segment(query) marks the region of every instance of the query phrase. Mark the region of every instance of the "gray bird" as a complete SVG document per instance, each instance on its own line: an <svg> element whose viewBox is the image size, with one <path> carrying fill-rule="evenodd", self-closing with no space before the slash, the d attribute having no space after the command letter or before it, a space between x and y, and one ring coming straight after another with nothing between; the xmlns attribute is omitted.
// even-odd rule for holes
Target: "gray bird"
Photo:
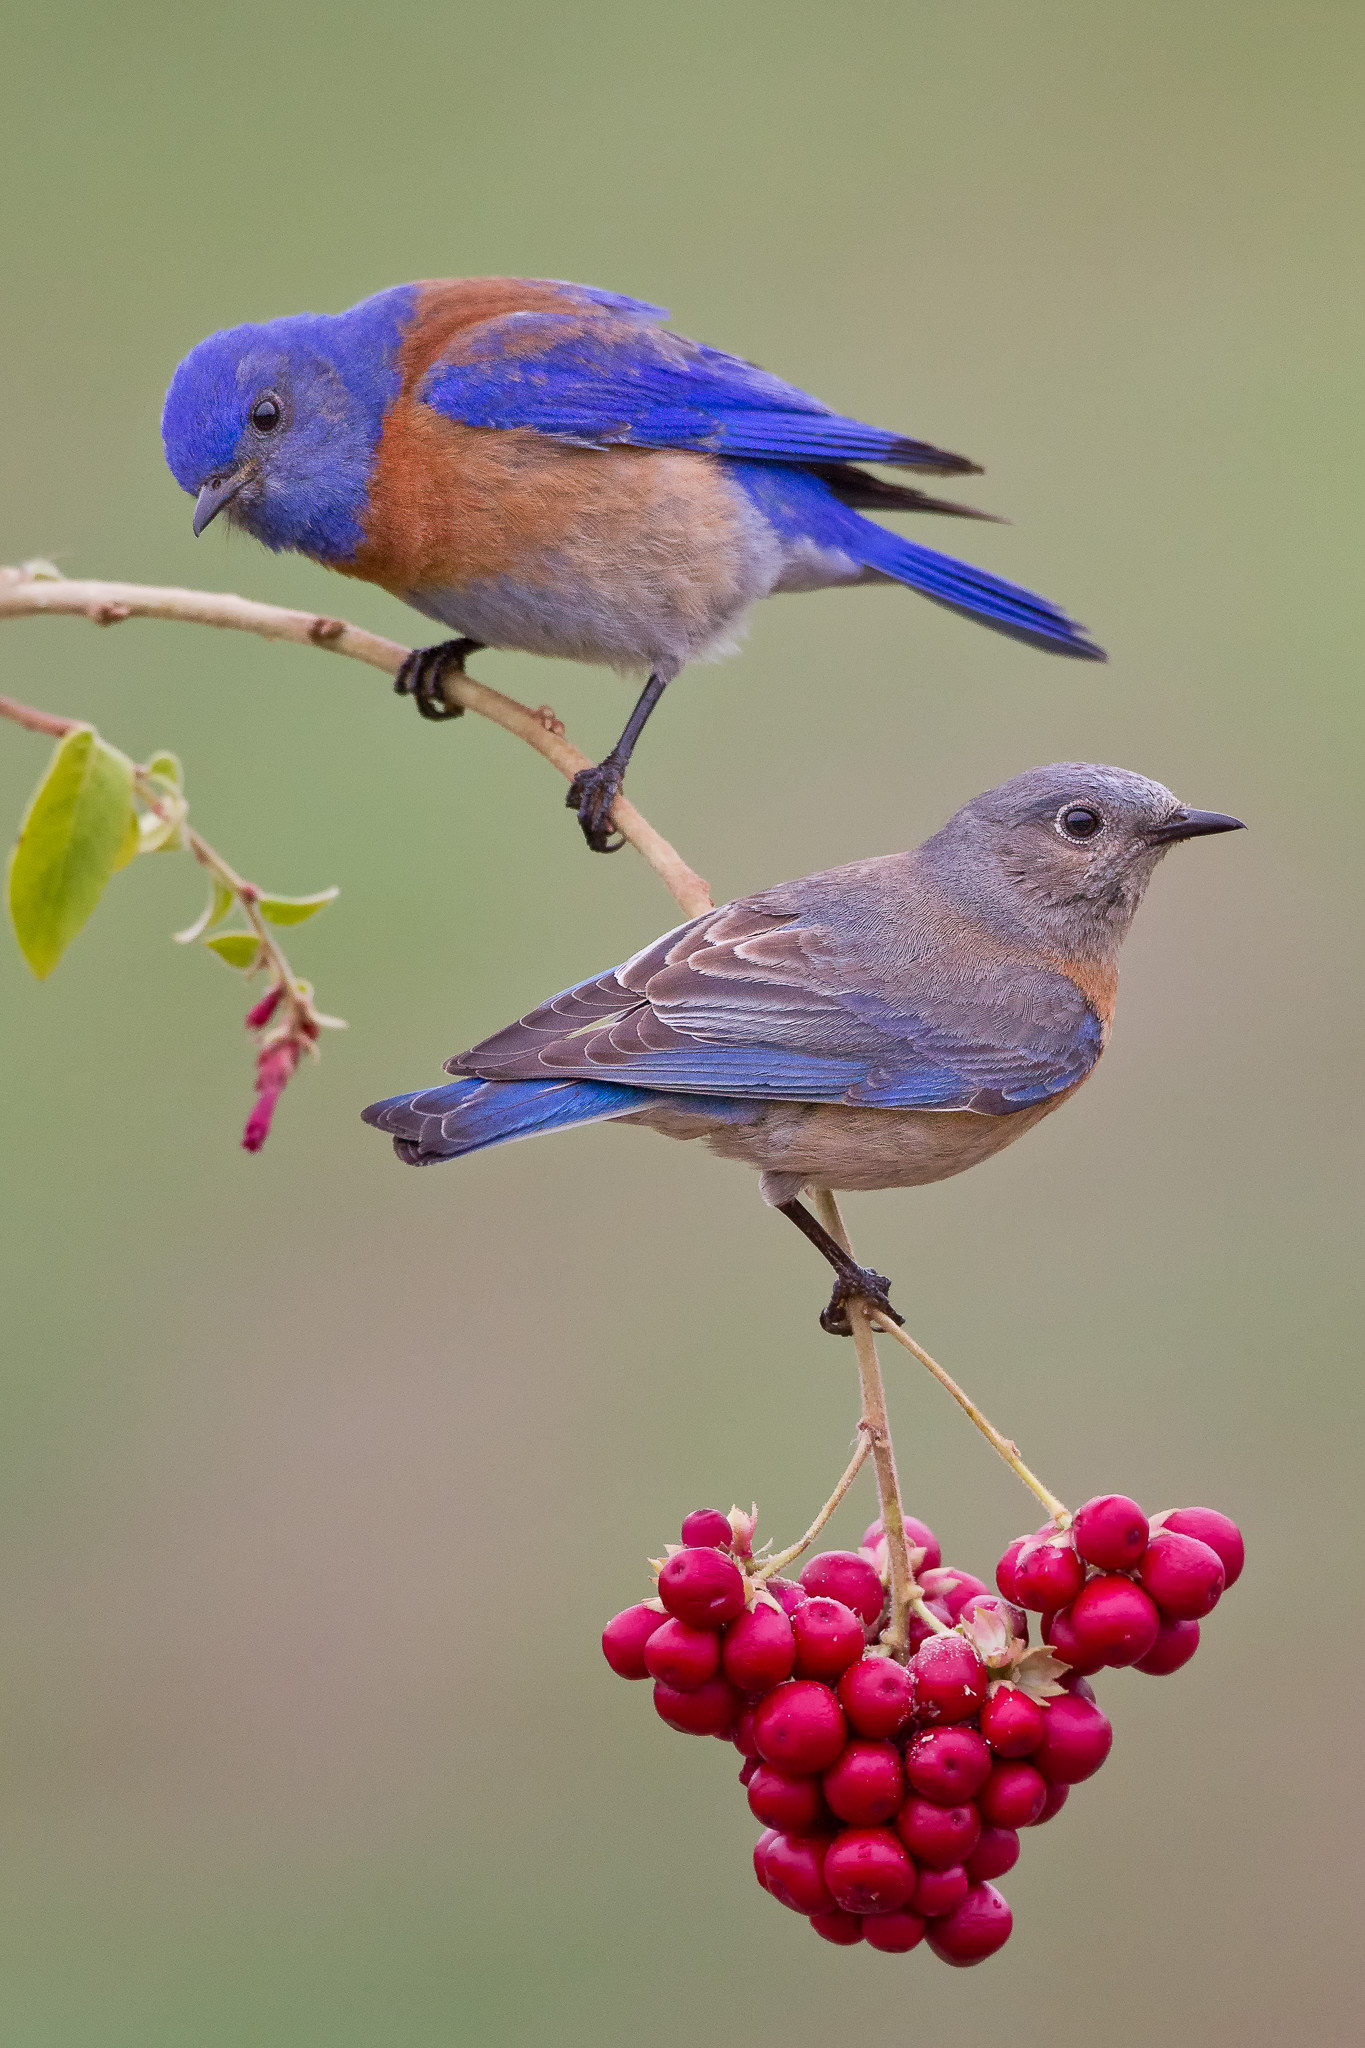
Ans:
<svg viewBox="0 0 1365 2048"><path fill-rule="evenodd" d="M627 1121L675 1138L702 1138L716 1155L758 1168L763 1199L795 1222L837 1274L822 1326L847 1334L846 1302L856 1295L892 1315L886 1279L850 1259L799 1199L808 1189L870 1190L931 1184L983 1161L1031 1128L1081 1086L1104 1050L1115 1007L1118 951L1157 864L1174 842L1243 828L1239 818L1185 807L1161 784L1116 767L1068 762L1029 770L968 802L915 851L862 860L740 898L671 931L620 966L568 989L445 1065L452 1082L371 1105L364 1120L392 1134L400 1159L421 1166L513 1139L593 1121Z"/></svg>

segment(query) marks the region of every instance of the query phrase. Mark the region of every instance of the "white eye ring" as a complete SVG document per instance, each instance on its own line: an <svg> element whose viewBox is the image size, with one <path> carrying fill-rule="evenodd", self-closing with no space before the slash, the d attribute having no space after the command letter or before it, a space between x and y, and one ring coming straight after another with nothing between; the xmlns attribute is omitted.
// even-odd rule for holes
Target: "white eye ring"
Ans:
<svg viewBox="0 0 1365 2048"><path fill-rule="evenodd" d="M1059 834L1070 843L1086 843L1094 839L1103 828L1104 821L1100 813L1091 805L1079 802L1070 802L1061 808L1054 822Z"/></svg>

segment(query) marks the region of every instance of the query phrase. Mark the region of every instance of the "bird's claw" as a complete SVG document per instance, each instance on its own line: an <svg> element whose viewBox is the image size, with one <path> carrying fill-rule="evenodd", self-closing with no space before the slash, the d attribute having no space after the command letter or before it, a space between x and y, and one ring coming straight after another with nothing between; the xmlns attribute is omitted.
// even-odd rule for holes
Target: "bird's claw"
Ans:
<svg viewBox="0 0 1365 2048"><path fill-rule="evenodd" d="M858 1299L870 1310L879 1312L900 1326L905 1321L893 1307L889 1298L889 1279L871 1269L856 1267L845 1273L840 1273L835 1282L828 1305L819 1315L820 1326L829 1334L849 1337L852 1333L846 1306L850 1300Z"/></svg>
<svg viewBox="0 0 1365 2048"><path fill-rule="evenodd" d="M572 780L566 797L566 807L575 811L586 841L591 850L601 853L614 852L625 844L625 835L612 825L610 813L623 784L623 770L609 759L597 765L579 771Z"/></svg>
<svg viewBox="0 0 1365 2048"><path fill-rule="evenodd" d="M395 676L394 693L411 695L421 717L434 721L446 721L463 715L463 706L448 702L442 686L448 675L464 673L464 661L469 654L478 650L481 643L462 637L409 653Z"/></svg>

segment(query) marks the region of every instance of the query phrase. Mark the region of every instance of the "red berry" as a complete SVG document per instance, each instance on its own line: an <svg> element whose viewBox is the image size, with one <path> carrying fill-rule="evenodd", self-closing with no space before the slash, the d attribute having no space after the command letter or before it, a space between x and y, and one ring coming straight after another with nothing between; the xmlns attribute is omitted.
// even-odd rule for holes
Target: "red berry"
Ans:
<svg viewBox="0 0 1365 2048"><path fill-rule="evenodd" d="M1156 1639L1160 1619L1154 1602L1142 1588L1123 1575L1100 1575L1090 1579L1071 1603L1069 1617L1072 1634L1087 1662L1099 1657L1105 1665L1128 1666L1149 1651Z"/></svg>
<svg viewBox="0 0 1365 2048"><path fill-rule="evenodd" d="M680 1691L693 1690L715 1675L720 1665L720 1642L714 1631L695 1628L676 1619L669 1619L649 1637L644 1649L644 1659L649 1675Z"/></svg>
<svg viewBox="0 0 1365 2048"><path fill-rule="evenodd" d="M1214 1550L1223 1564L1225 1573L1225 1590L1233 1585L1242 1572L1245 1555L1244 1541L1236 1523L1217 1511L1202 1506L1167 1511L1153 1520L1153 1527L1195 1538Z"/></svg>
<svg viewBox="0 0 1365 2048"><path fill-rule="evenodd" d="M978 1614L998 1615L1004 1623L1009 1634L1018 1638L1027 1644L1029 1631L1027 1614L1021 1606L998 1593L985 1592L972 1594L961 1607L957 1620L968 1625Z"/></svg>
<svg viewBox="0 0 1365 2048"><path fill-rule="evenodd" d="M936 1921L929 1931L929 1944L936 1956L949 1964L965 1967L980 1962L998 1951L1008 1939L1012 1929L1012 1914L1008 1903L992 1884L972 1885L962 1904L947 1918Z"/></svg>
<svg viewBox="0 0 1365 2048"><path fill-rule="evenodd" d="M837 1904L851 1913L868 1914L892 1911L908 1904L915 1886L915 1867L898 1837L888 1827L846 1828L836 1837L825 1858L824 1878Z"/></svg>
<svg viewBox="0 0 1365 2048"><path fill-rule="evenodd" d="M939 1632L930 1621L923 1619L917 1614L912 1613L907 1620L908 1649L911 1654L919 1648L922 1643L930 1639ZM947 1609L940 1599L925 1602L926 1611L946 1626L950 1625Z"/></svg>
<svg viewBox="0 0 1365 2048"><path fill-rule="evenodd" d="M957 1726L933 1729L916 1735L906 1749L906 1776L916 1793L948 1807L972 1798L988 1779L992 1765L991 1753L981 1735L974 1729Z"/></svg>
<svg viewBox="0 0 1365 2048"><path fill-rule="evenodd" d="M767 1692L790 1675L795 1657L795 1643L791 1625L784 1614L762 1602L734 1619L724 1631L719 1654L727 1677L742 1692L756 1694Z"/></svg>
<svg viewBox="0 0 1365 2048"><path fill-rule="evenodd" d="M840 1819L862 1828L889 1820L898 1810L904 1797L904 1775L900 1753L891 1742L883 1740L853 1739L823 1775L822 1783L826 1802Z"/></svg>
<svg viewBox="0 0 1365 2048"><path fill-rule="evenodd" d="M891 1658L865 1655L844 1672L838 1683L838 1695L851 1726L861 1735L872 1737L888 1737L898 1732L909 1720L913 1697L913 1682L906 1668Z"/></svg>
<svg viewBox="0 0 1365 2048"><path fill-rule="evenodd" d="M732 1739L735 1746L746 1759L757 1759L758 1753L753 1731L753 1709L746 1708L737 1715L732 1733Z"/></svg>
<svg viewBox="0 0 1365 2048"><path fill-rule="evenodd" d="M793 1910L805 1914L829 1910L835 1903L824 1877L824 1861L833 1837L825 1833L796 1836L780 1831L767 1840L760 1880L774 1897Z"/></svg>
<svg viewBox="0 0 1365 2048"><path fill-rule="evenodd" d="M813 1777L792 1774L760 1760L748 1782L747 1793L750 1810L766 1826L794 1834L813 1832L825 1816L819 1781Z"/></svg>
<svg viewBox="0 0 1365 2048"><path fill-rule="evenodd" d="M1220 1555L1200 1539L1164 1528L1155 1532L1139 1568L1140 1581L1167 1619L1198 1620L1211 1611L1224 1589L1226 1577Z"/></svg>
<svg viewBox="0 0 1365 2048"><path fill-rule="evenodd" d="M603 1653L611 1669L622 1678L637 1680L650 1676L644 1661L644 1648L650 1637L668 1619L667 1615L641 1602L619 1613L606 1625L601 1638Z"/></svg>
<svg viewBox="0 0 1365 2048"><path fill-rule="evenodd" d="M954 1633L933 1636L919 1647L909 1667L914 1680L916 1716L925 1723L955 1723L974 1715L987 1696L989 1677L986 1666L972 1645L961 1635Z"/></svg>
<svg viewBox="0 0 1365 2048"><path fill-rule="evenodd" d="M745 1610L744 1578L734 1561L711 1547L690 1547L674 1552L659 1572L658 1594L671 1615L694 1626L718 1628Z"/></svg>
<svg viewBox="0 0 1365 2048"><path fill-rule="evenodd" d="M941 1564L941 1547L933 1531L921 1520L903 1512L902 1519L909 1548L923 1550L925 1554L921 1562L920 1570L934 1569ZM862 1542L863 1548L872 1549L885 1538L884 1526L880 1516L864 1532Z"/></svg>
<svg viewBox="0 0 1365 2048"><path fill-rule="evenodd" d="M1144 1657L1136 1660L1134 1668L1148 1675L1169 1675L1187 1663L1198 1648L1200 1637L1200 1623L1195 1620L1162 1620L1153 1646Z"/></svg>
<svg viewBox="0 0 1365 2048"><path fill-rule="evenodd" d="M889 1953L904 1953L914 1948L924 1936L926 1923L922 1917L907 1909L900 1909L893 1912L865 1917L862 1924L864 1938L872 1948Z"/></svg>
<svg viewBox="0 0 1365 2048"><path fill-rule="evenodd" d="M1000 1761L993 1766L990 1777L976 1798L983 1820L991 1825L1014 1828L1030 1825L1036 1820L1046 1799L1047 1786L1039 1771L1033 1764L1022 1761Z"/></svg>
<svg viewBox="0 0 1365 2048"><path fill-rule="evenodd" d="M852 1551L837 1551L816 1555L800 1573L800 1584L809 1596L827 1596L850 1608L868 1627L879 1620L885 1601L885 1592L879 1574L869 1562Z"/></svg>
<svg viewBox="0 0 1365 2048"><path fill-rule="evenodd" d="M1076 1636L1072 1626L1070 1608L1065 1608L1044 1620L1043 1635L1045 1643L1078 1674L1092 1674L1102 1668L1102 1658L1087 1655Z"/></svg>
<svg viewBox="0 0 1365 2048"><path fill-rule="evenodd" d="M1072 1524L1072 1536L1078 1554L1088 1563L1107 1571L1129 1570L1137 1565L1147 1545L1149 1529L1147 1518L1138 1504L1129 1497L1113 1494L1093 1498L1077 1511Z"/></svg>
<svg viewBox="0 0 1365 2048"><path fill-rule="evenodd" d="M984 1882L1005 1874L1013 1867L1018 1858L1020 1846L1017 1831L1007 1827L989 1826L983 1828L977 1845L964 1862L969 1878L974 1882Z"/></svg>
<svg viewBox="0 0 1365 2048"><path fill-rule="evenodd" d="M1071 1787L1065 1783L1050 1781L1048 1787L1048 1796L1043 1808L1031 1825L1042 1826L1057 1814L1067 1801Z"/></svg>
<svg viewBox="0 0 1365 2048"><path fill-rule="evenodd" d="M754 1737L763 1759L791 1772L815 1773L828 1767L843 1748L846 1730L843 1712L833 1693L819 1683L790 1679L767 1694L754 1711Z"/></svg>
<svg viewBox="0 0 1365 2048"><path fill-rule="evenodd" d="M759 1766L759 1758L745 1758L738 1774L739 1783L743 1787L747 1788Z"/></svg>
<svg viewBox="0 0 1365 2048"><path fill-rule="evenodd" d="M822 1596L808 1599L791 1617L790 1623L795 1639L795 1670L798 1677L835 1680L864 1653L865 1639L863 1623L854 1612L840 1601Z"/></svg>
<svg viewBox="0 0 1365 2048"><path fill-rule="evenodd" d="M969 1598L989 1591L984 1582L967 1572L950 1566L922 1570L919 1576L920 1587L927 1601L942 1601L949 1621L956 1623Z"/></svg>
<svg viewBox="0 0 1365 2048"><path fill-rule="evenodd" d="M1036 1701L1016 1686L1000 1685L991 1693L981 1711L979 1725L984 1739L995 1754L1007 1758L1026 1757L1041 1740L1044 1722L1043 1707Z"/></svg>
<svg viewBox="0 0 1365 2048"><path fill-rule="evenodd" d="M982 1825L979 1811L972 1802L946 1807L912 1794L895 1819L897 1831L917 1862L930 1867L942 1867L966 1862L980 1838Z"/></svg>
<svg viewBox="0 0 1365 2048"><path fill-rule="evenodd" d="M812 1929L824 1939L838 1945L855 1945L864 1938L861 1918L835 1907L826 1911L808 1915Z"/></svg>
<svg viewBox="0 0 1365 2048"><path fill-rule="evenodd" d="M1068 1535L1054 1533L1035 1535L1025 1540L1015 1560L1013 1570L1013 1598L1026 1607L1050 1613L1069 1604L1085 1581L1085 1568Z"/></svg>
<svg viewBox="0 0 1365 2048"><path fill-rule="evenodd" d="M705 1508L691 1511L685 1518L680 1531L681 1541L684 1546L711 1546L729 1550L732 1542L732 1531L728 1516L717 1510Z"/></svg>
<svg viewBox="0 0 1365 2048"><path fill-rule="evenodd" d="M1062 1675L1057 1682L1067 1691L1093 1704L1096 1700L1096 1696L1087 1676L1073 1668Z"/></svg>
<svg viewBox="0 0 1365 2048"><path fill-rule="evenodd" d="M755 1843L753 1854L753 1866L755 1875L760 1885L765 1891L769 1889L766 1872L766 1859L770 1845L778 1838L778 1831L767 1827Z"/></svg>
<svg viewBox="0 0 1365 2048"><path fill-rule="evenodd" d="M773 1577L764 1581L765 1588L778 1602L784 1613L789 1616L800 1606L805 1603L807 1596L802 1588L793 1582L780 1577Z"/></svg>
<svg viewBox="0 0 1365 2048"><path fill-rule="evenodd" d="M1015 1579L1015 1571L1019 1555L1030 1538L1022 1536L1013 1541L1002 1555L996 1567L995 1578L998 1591L1010 1602L1017 1602L1018 1597Z"/></svg>
<svg viewBox="0 0 1365 2048"><path fill-rule="evenodd" d="M937 1869L919 1870L911 1903L915 1911L928 1921L953 1913L966 1897L969 1889L969 1880L963 1866L959 1864Z"/></svg>
<svg viewBox="0 0 1365 2048"><path fill-rule="evenodd" d="M1030 1761L1049 1783L1077 1784L1091 1776L1105 1762L1112 1744L1112 1726L1098 1706L1072 1693L1051 1698L1045 1706L1043 1736Z"/></svg>
<svg viewBox="0 0 1365 2048"><path fill-rule="evenodd" d="M714 1677L694 1689L683 1691L662 1681L656 1682L653 1695L656 1712L671 1727L681 1732L699 1735L729 1735L741 1703L725 1678Z"/></svg>

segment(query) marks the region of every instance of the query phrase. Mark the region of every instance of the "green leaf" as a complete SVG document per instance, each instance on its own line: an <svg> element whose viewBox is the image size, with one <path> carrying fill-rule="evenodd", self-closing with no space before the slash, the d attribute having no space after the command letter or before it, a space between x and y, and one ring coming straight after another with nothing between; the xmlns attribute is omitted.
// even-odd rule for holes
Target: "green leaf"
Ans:
<svg viewBox="0 0 1365 2048"><path fill-rule="evenodd" d="M260 896L257 900L257 906L263 917L274 924L286 926L300 923L331 903L339 895L339 888L335 887L304 897Z"/></svg>
<svg viewBox="0 0 1365 2048"><path fill-rule="evenodd" d="M232 892L224 885L215 879L212 884L209 898L201 915L192 925L174 934L175 942L182 944L191 944L223 920L232 908L235 898Z"/></svg>
<svg viewBox="0 0 1365 2048"><path fill-rule="evenodd" d="M255 932L219 932L216 938L206 938L205 945L230 967L255 967L260 957L260 943Z"/></svg>
<svg viewBox="0 0 1365 2048"><path fill-rule="evenodd" d="M163 850L179 850L181 845L180 830L186 807L180 802L174 815L164 819L154 812L143 813L138 820L138 843L135 852L151 853Z"/></svg>
<svg viewBox="0 0 1365 2048"><path fill-rule="evenodd" d="M261 944L253 932L229 932L205 939L204 944L229 966L235 969L248 970L256 965Z"/></svg>
<svg viewBox="0 0 1365 2048"><path fill-rule="evenodd" d="M89 916L128 846L130 817L135 822L132 762L89 727L81 727L62 738L25 816L9 865L9 907L20 947L37 978L45 978Z"/></svg>
<svg viewBox="0 0 1365 2048"><path fill-rule="evenodd" d="M146 772L168 784L177 795L183 791L183 769L179 757L167 750L161 750L146 763Z"/></svg>

